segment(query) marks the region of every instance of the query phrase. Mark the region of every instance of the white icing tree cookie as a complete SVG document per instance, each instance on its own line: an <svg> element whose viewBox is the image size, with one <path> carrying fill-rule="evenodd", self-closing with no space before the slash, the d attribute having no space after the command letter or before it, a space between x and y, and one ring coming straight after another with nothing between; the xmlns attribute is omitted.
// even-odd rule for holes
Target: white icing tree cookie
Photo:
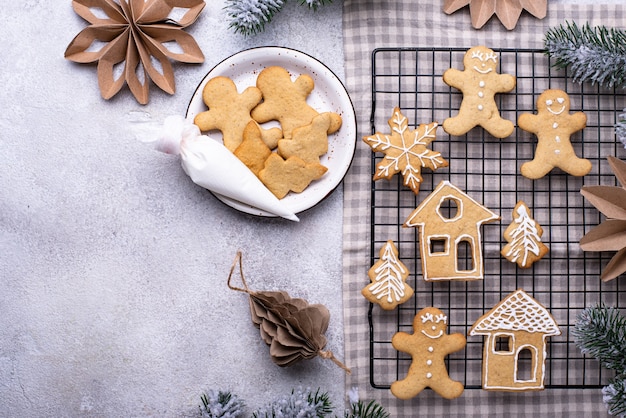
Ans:
<svg viewBox="0 0 626 418"><path fill-rule="evenodd" d="M504 233L504 237L508 243L501 249L501 254L510 261L517 264L520 268L530 268L532 264L540 259L549 252L548 247L540 240L543 233L542 227L531 217L530 210L523 201L519 201L513 210L513 221L507 228Z"/></svg>
<svg viewBox="0 0 626 418"><path fill-rule="evenodd" d="M383 310L393 310L399 305L410 299L414 292L413 290L406 282L409 272L407 268L398 258L398 250L392 240L388 240L379 253L379 260L369 269L368 274L371 281L369 285L362 289L362 293L365 298L371 302L379 304Z"/></svg>

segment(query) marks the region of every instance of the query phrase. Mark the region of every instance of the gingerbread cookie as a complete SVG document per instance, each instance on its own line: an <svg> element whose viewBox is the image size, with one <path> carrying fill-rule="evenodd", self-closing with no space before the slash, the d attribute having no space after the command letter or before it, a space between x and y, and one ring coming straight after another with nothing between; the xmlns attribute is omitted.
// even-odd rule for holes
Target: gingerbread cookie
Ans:
<svg viewBox="0 0 626 418"><path fill-rule="evenodd" d="M409 274L407 267L398 259L398 250L393 241L389 239L386 244L382 247L379 253L379 260L368 270L368 275L371 281L369 285L362 289L362 295L372 303L379 304L382 309L387 310L392 310L412 297L414 290L405 282Z"/></svg>
<svg viewBox="0 0 626 418"><path fill-rule="evenodd" d="M403 225L407 227L419 227L420 251L424 281L456 280L482 280L484 276L484 270L482 252L481 224L501 219L498 215L482 205L448 181L443 180L435 189L409 216Z"/></svg>
<svg viewBox="0 0 626 418"><path fill-rule="evenodd" d="M280 123L284 139L290 139L294 129L309 124L318 113L315 109L308 105L306 100L314 87L314 80L308 75L302 74L293 82L288 71L282 67L272 66L264 69L258 74L256 85L263 95L263 102L253 109L251 115L257 122L262 123L276 120ZM339 130L340 124L329 127L328 134Z"/></svg>
<svg viewBox="0 0 626 418"><path fill-rule="evenodd" d="M255 87L248 87L240 95L235 84L229 77L219 76L208 81L203 89L203 100L209 109L200 113L195 116L194 121L201 131L218 130L222 132L224 146L232 152L242 143L243 132L248 122L252 120L250 113L252 109L260 103L262 98L261 90ZM264 140L270 145L275 144L282 135L280 129L274 128L262 133Z"/></svg>
<svg viewBox="0 0 626 418"><path fill-rule="evenodd" d="M513 210L513 221L504 232L504 237L508 243L502 249L500 254L513 263L517 263L520 268L530 268L532 264L540 259L549 252L548 247L540 240L543 233L542 227L531 217L530 210L523 201L519 201Z"/></svg>
<svg viewBox="0 0 626 418"><path fill-rule="evenodd" d="M547 337L560 335L561 332L556 322L548 310L522 290L518 289L507 296L489 311L480 317L469 330L469 336L481 335L485 336L483 351L483 362L482 385L485 390L517 391L538 390L544 389L544 381L545 363L547 352Z"/></svg>
<svg viewBox="0 0 626 418"><path fill-rule="evenodd" d="M458 136L465 134L476 126L480 126L496 138L504 138L510 135L514 129L514 125L511 121L501 118L495 99L495 94L512 91L516 84L516 79L513 75L497 73L498 57L494 51L484 46L478 46L470 49L465 53L463 61L465 70L449 69L443 73L443 81L450 86L462 91L463 96L458 115L445 120L442 126L448 134Z"/></svg>
<svg viewBox="0 0 626 418"><path fill-rule="evenodd" d="M521 174L530 179L539 179L556 167L574 176L585 176L593 167L589 160L577 157L570 141L570 136L586 127L586 116L583 112L569 113L570 107L570 99L567 93L558 89L547 89L537 98L537 114L521 114L518 119L518 126L522 129L536 135L538 140L535 156L532 161L524 163L521 167Z"/></svg>
<svg viewBox="0 0 626 418"><path fill-rule="evenodd" d="M428 387L446 399L453 399L459 397L464 391L463 383L450 379L444 359L449 354L463 349L466 344L466 338L460 333L446 335L447 323L447 316L440 310L433 307L427 307L418 312L415 316L413 322L414 334L400 332L396 333L392 339L392 345L396 350L408 353L412 356L412 362L405 379L391 383L391 391L394 396L404 400L412 398Z"/></svg>
<svg viewBox="0 0 626 418"><path fill-rule="evenodd" d="M320 178L328 169L322 165L317 163L307 163L298 157L293 156L285 160L276 153L272 153L265 162L264 168L259 173L259 178L274 195L280 199L286 196L289 191L300 193L313 181Z"/></svg>
<svg viewBox="0 0 626 418"><path fill-rule="evenodd" d="M320 163L320 157L328 152L328 132L338 125L341 126L341 117L335 113L329 112L325 112L315 116L310 124L293 129L292 139L283 139L278 141L278 153L284 158L288 158L296 155L308 163Z"/></svg>
<svg viewBox="0 0 626 418"><path fill-rule="evenodd" d="M409 130L408 120L402 113L399 107L395 107L392 116L388 121L391 134L376 133L370 136L363 137L363 141L370 146L374 152L381 152L386 155L377 165L373 180L385 179L390 180L396 173L402 173L405 186L409 187L417 195L422 182L421 168L428 168L434 171L439 168L448 166L448 162L442 157L441 153L428 149L428 145L436 139L437 122L426 124L420 124L416 130Z"/></svg>
<svg viewBox="0 0 626 418"><path fill-rule="evenodd" d="M256 122L251 120L243 131L243 139L240 145L234 150L234 154L258 177L260 171L264 168L265 162L272 152L265 142L262 139L261 129L259 127Z"/></svg>

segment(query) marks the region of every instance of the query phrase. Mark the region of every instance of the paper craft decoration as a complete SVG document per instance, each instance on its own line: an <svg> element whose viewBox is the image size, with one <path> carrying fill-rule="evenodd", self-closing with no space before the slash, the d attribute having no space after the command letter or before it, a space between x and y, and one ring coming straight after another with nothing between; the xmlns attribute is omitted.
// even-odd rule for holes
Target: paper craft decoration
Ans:
<svg viewBox="0 0 626 418"><path fill-rule="evenodd" d="M607 218L585 235L580 241L580 246L583 251L618 251L605 267L601 276L602 281L609 281L626 272L626 163L609 155L608 160L612 170L622 187L601 185L595 186L584 186L581 190L581 194Z"/></svg>
<svg viewBox="0 0 626 418"><path fill-rule="evenodd" d="M216 194L228 197L250 206L293 221L299 221L298 217L291 211L272 193L265 186L248 167L219 141L202 134L197 126L193 122L178 115L173 115L166 118L163 125L158 132L147 138L144 142L154 142L157 150L167 153L181 156L181 163L184 171L196 184L207 189Z"/></svg>
<svg viewBox="0 0 626 418"><path fill-rule="evenodd" d="M501 249L501 254L510 261L517 264L520 268L528 268L548 253L549 249L541 240L543 233L542 227L531 217L530 210L524 201L519 201L513 210L513 221L507 228L504 233L504 237L508 243Z"/></svg>
<svg viewBox="0 0 626 418"><path fill-rule="evenodd" d="M398 258L398 250L393 241L389 239L379 251L379 260L369 269L368 274L371 283L362 289L362 295L368 300L373 303L377 303L383 310L392 310L412 297L414 291L406 282L409 272L407 268Z"/></svg>
<svg viewBox="0 0 626 418"><path fill-rule="evenodd" d="M482 387L486 390L517 391L540 390L544 388L545 361L547 356L547 337L561 335L560 329L548 310L531 297L522 289L518 289L507 296L493 308L477 320L469 330L469 336L483 335L487 337L484 342L483 357Z"/></svg>
<svg viewBox="0 0 626 418"><path fill-rule="evenodd" d="M293 298L285 291L253 291L248 288L242 269L242 254L238 251L228 278L228 285L230 289L248 294L252 320L255 326L259 328L261 337L269 347L269 351L272 361L280 367L290 366L304 359L311 359L319 356L325 359L329 359L348 373L351 371L328 350L324 351L327 340L324 334L329 324L330 314L327 308L320 304L310 304L304 299ZM231 284L234 271L237 265L244 288L239 288Z"/></svg>
<svg viewBox="0 0 626 418"><path fill-rule="evenodd" d="M464 391L463 383L450 379L444 359L449 354L463 349L466 344L466 337L459 333L446 334L447 324L447 317L440 309L433 307L427 307L418 312L413 319L413 334L398 332L392 337L392 345L397 350L411 354L412 361L406 377L401 380L393 382L390 389L393 395L400 399L406 400L412 398L428 387L446 399L453 399L459 397Z"/></svg>
<svg viewBox="0 0 626 418"><path fill-rule="evenodd" d="M435 189L409 216L404 223L405 227L419 227L419 236L423 278L427 281L454 280L483 280L482 242L480 228L482 224L499 220L499 216L470 197L448 181L443 180Z"/></svg>
<svg viewBox="0 0 626 418"><path fill-rule="evenodd" d="M416 130L410 130L408 126L408 120L401 112L400 108L395 107L392 116L388 121L391 132L390 134L375 133L374 135L363 137L363 141L370 146L374 152L381 152L386 155L381 162L377 164L373 180L385 179L390 180L396 173L402 173L404 180L404 185L410 188L417 195L422 181L421 168L429 168L433 171L441 167L447 167L448 163L439 152L432 151L426 147L436 138L437 121L427 124L420 124Z"/></svg>
<svg viewBox="0 0 626 418"><path fill-rule="evenodd" d="M543 19L547 14L547 0L445 0L443 8L444 13L451 14L464 7L469 5L472 25L475 29L481 29L494 14L499 19L506 29L513 30L516 25L523 10L525 10L538 19Z"/></svg>
<svg viewBox="0 0 626 418"><path fill-rule="evenodd" d="M65 58L78 63L98 63L98 82L102 97L107 100L116 95L126 82L133 95L140 104L148 104L150 79L161 89L170 94L175 93L175 81L171 60L189 63L203 63L204 57L193 37L182 30L194 23L205 5L204 0L73 0L72 4L74 11L89 23L71 42L65 52ZM172 17L173 9L186 10L180 18ZM100 17L103 12L107 17ZM121 68L119 76L117 67Z"/></svg>

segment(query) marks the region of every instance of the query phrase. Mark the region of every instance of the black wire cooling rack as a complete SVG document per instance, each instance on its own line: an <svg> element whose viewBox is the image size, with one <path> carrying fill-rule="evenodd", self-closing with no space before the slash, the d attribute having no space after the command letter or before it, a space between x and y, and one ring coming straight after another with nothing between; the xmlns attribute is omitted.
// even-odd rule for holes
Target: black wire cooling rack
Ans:
<svg viewBox="0 0 626 418"><path fill-rule="evenodd" d="M566 70L555 68L543 51L526 49L493 49L499 55L498 72L516 75L517 85L512 92L495 96L502 117L515 122L521 113L535 113L536 98L547 88L557 88L566 91L571 98L571 112L584 111L587 116L587 129L573 135L571 141L578 155L591 160L594 169L583 178L570 176L557 168L540 180L529 180L519 174L519 165L533 158L536 144L534 136L517 128L509 138L501 139L493 138L481 128L474 128L465 136L451 137L439 127L431 149L438 151L449 161L449 166L433 172L425 169L423 182L418 196L402 184L401 175L371 183L371 266L377 261L380 249L387 240L393 240L398 247L400 259L411 271L407 282L415 291L413 298L393 311L384 311L374 304L369 309L371 386L387 390L392 382L404 378L411 361L409 356L393 349L390 338L398 331L412 332L412 320L417 312L428 305L438 307L448 315L448 332L467 334L474 321L514 290L522 288L549 310L559 325L563 335L548 338L545 382L546 388L597 388L606 385L613 373L603 369L597 361L581 354L570 332L580 311L599 302L625 310L626 302L624 277L603 284L599 274L614 254L582 252L578 244L579 238L602 221L602 215L580 195L582 185L618 184L605 158L611 155L624 159L625 151L614 135L618 115L626 105L626 89L605 89L590 83L574 83ZM484 280L468 282L425 282L422 278L417 229L401 227L407 217L442 180L448 180L476 200L501 216L501 221L482 225ZM390 132L387 123L395 106L400 107L413 130L420 123L441 122L457 113L462 94L442 82L442 73L449 68L463 69L463 56L467 49L443 48L384 48L372 52L372 132ZM543 242L551 249L548 255L528 269L521 269L501 256L499 252L506 242L502 234L512 219L512 210L519 200L526 201L535 220L544 228ZM449 355L446 359L450 376L464 383L466 389L481 389L483 337L467 337L467 344L464 350ZM371 165L372 175L383 154L372 153Z"/></svg>

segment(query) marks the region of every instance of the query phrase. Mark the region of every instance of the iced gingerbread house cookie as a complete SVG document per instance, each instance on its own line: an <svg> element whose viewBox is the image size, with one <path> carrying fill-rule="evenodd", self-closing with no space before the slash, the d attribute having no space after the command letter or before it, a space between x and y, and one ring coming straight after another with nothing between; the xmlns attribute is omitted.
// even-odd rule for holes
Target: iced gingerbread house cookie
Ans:
<svg viewBox="0 0 626 418"><path fill-rule="evenodd" d="M518 289L506 297L488 312L479 318L469 330L469 336L481 335L486 336L483 351L483 358L482 387L486 390L513 391L543 390L544 386L545 361L547 354L547 337L560 335L561 331L548 310L527 294L522 289Z"/></svg>
<svg viewBox="0 0 626 418"><path fill-rule="evenodd" d="M418 227L423 277L425 281L456 280L479 280L484 278L484 272L482 253L482 242L480 229L482 224L499 220L499 216L470 197L448 181L442 181L428 197L412 212L404 223L404 227Z"/></svg>

